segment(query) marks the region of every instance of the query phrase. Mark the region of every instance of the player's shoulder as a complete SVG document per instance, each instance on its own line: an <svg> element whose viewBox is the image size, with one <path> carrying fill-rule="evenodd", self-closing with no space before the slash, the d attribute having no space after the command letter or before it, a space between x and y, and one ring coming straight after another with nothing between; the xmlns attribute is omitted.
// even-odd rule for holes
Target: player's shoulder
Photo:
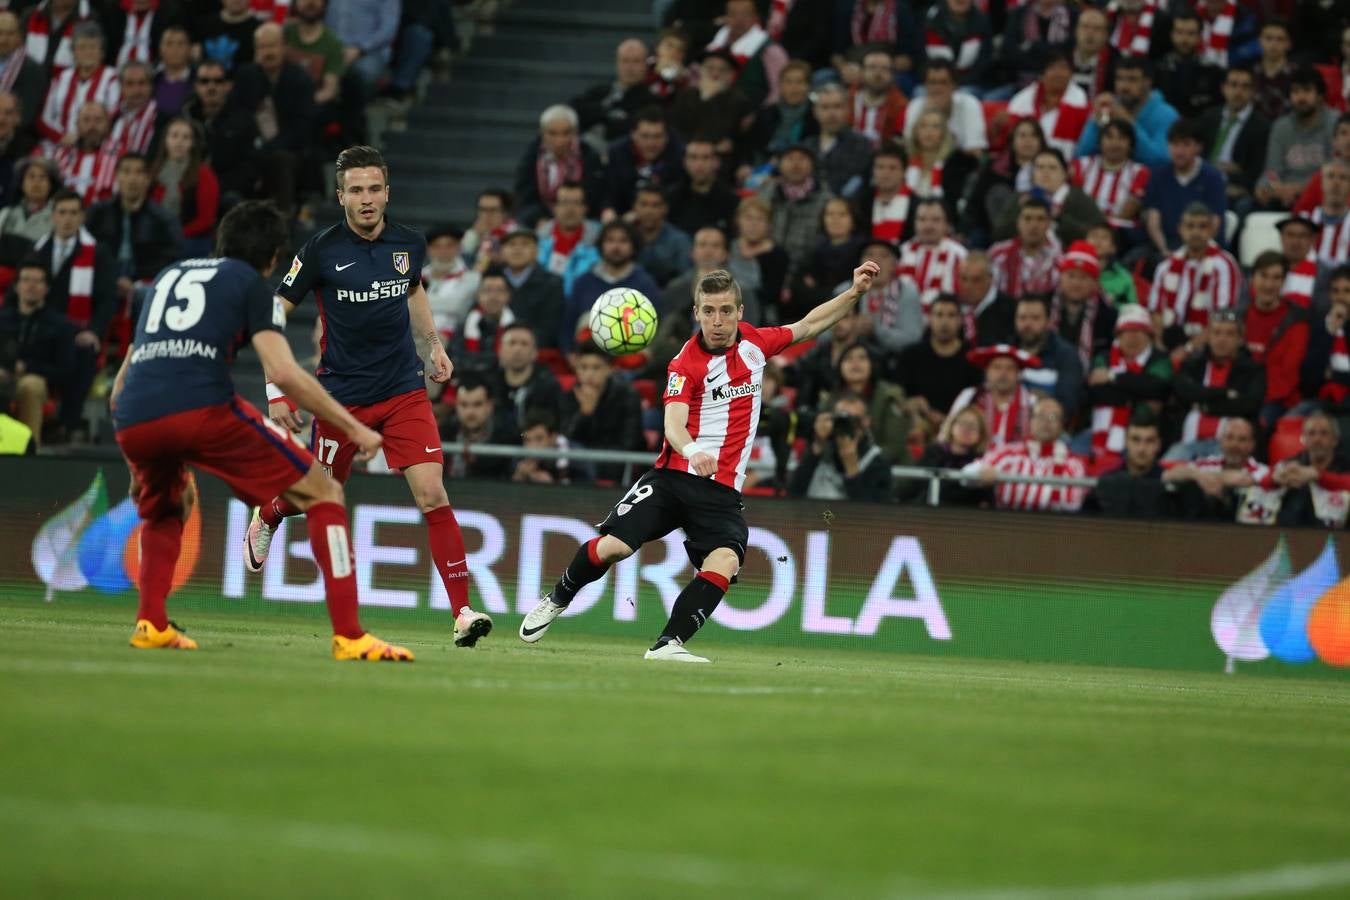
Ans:
<svg viewBox="0 0 1350 900"><path fill-rule="evenodd" d="M406 243L417 246L425 244L425 234L419 229L392 221L386 220L385 228L380 237L392 243Z"/></svg>
<svg viewBox="0 0 1350 900"><path fill-rule="evenodd" d="M311 254L319 252L343 239L348 230L345 222L340 221L315 233L303 244L299 256L307 257Z"/></svg>
<svg viewBox="0 0 1350 900"><path fill-rule="evenodd" d="M783 326L770 326L761 328L742 321L739 325L740 340L753 344L762 350L769 346L777 347L786 339L790 344L791 340L790 333L784 334L790 330Z"/></svg>

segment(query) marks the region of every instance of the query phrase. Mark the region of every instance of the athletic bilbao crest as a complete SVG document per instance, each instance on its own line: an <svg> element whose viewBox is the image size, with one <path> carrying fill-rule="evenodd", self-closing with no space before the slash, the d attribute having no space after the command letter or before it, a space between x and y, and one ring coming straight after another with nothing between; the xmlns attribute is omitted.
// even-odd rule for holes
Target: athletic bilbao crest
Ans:
<svg viewBox="0 0 1350 900"><path fill-rule="evenodd" d="M408 274L410 267L410 256L408 252L395 252L392 254L393 260L393 267L399 274L404 275Z"/></svg>

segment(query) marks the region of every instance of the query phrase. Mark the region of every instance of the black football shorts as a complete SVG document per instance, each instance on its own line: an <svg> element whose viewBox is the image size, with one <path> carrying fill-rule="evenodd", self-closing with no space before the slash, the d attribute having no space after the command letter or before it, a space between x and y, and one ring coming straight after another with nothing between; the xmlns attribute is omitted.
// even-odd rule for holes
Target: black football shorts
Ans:
<svg viewBox="0 0 1350 900"><path fill-rule="evenodd" d="M677 528L684 529L686 551L694 568L701 568L704 558L714 550L725 547L735 551L740 565L744 565L748 533L741 494L735 490L706 478L658 467L644 474L616 504L599 527L601 534L614 536L635 550L646 543L663 537Z"/></svg>

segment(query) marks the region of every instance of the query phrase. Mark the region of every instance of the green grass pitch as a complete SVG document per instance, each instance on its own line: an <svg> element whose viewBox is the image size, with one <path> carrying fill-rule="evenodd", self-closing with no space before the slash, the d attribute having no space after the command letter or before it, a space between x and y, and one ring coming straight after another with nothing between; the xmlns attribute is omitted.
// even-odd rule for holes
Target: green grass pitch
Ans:
<svg viewBox="0 0 1350 900"><path fill-rule="evenodd" d="M131 624L123 611L11 601L0 606L0 895L12 897L845 897L1113 897L1346 896L1350 880L1350 685L1337 682L757 648L696 641L712 667L644 664L638 642L569 636L565 621L537 647L520 644L510 618L477 650L454 650L447 629L381 623L378 634L410 645L420 656L413 666L333 663L319 622L303 618L186 614L198 653L136 652L125 646Z"/></svg>

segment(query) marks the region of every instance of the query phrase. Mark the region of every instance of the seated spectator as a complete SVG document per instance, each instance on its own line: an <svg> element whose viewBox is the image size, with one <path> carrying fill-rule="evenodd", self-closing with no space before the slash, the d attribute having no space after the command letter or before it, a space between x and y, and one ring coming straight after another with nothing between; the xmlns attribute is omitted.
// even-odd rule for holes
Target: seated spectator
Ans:
<svg viewBox="0 0 1350 900"><path fill-rule="evenodd" d="M74 65L72 45L73 31L76 26L93 18L89 3L80 3L75 0L43 0L28 10L23 22L25 37L24 45L26 56L39 64L45 72L54 74Z"/></svg>
<svg viewBox="0 0 1350 900"><path fill-rule="evenodd" d="M1166 100L1161 92L1153 88L1152 68L1147 59L1134 57L1120 60L1116 67L1114 78L1115 93L1100 93L1093 102L1091 119L1087 121L1072 153L1078 156L1089 156L1099 151L1100 135L1099 121L1124 120L1134 127L1133 158L1151 168L1165 164L1168 159L1169 130L1179 117L1177 111Z"/></svg>
<svg viewBox="0 0 1350 900"><path fill-rule="evenodd" d="M739 204L736 215L736 229L738 236L732 243L727 267L740 285L743 297L754 295L761 319L753 320L743 313L743 319L756 326L771 324L777 315L789 267L788 255L774 242L771 231L772 211L767 202L758 197L748 197Z"/></svg>
<svg viewBox="0 0 1350 900"><path fill-rule="evenodd" d="M1020 88L1032 83L1045 71L1045 63L1053 56L1063 57L1067 64L1067 55L1073 47L1077 9L1063 0L1037 0L1015 8L1009 8L1002 43L999 51L1000 59L1013 77L1015 87ZM1046 133L1051 134L1053 129L1046 125Z"/></svg>
<svg viewBox="0 0 1350 900"><path fill-rule="evenodd" d="M1323 165L1319 173L1322 177L1321 203L1313 208L1308 215L1312 222L1321 228L1317 245L1317 261L1320 266L1335 267L1350 262L1350 229L1347 225L1347 215L1350 211L1350 162L1340 158L1333 158Z"/></svg>
<svg viewBox="0 0 1350 900"><path fill-rule="evenodd" d="M1248 9L1229 0L1200 0L1195 7L1203 20L1202 42L1205 48L1203 55L1207 62L1223 69L1231 67L1250 67L1260 51L1257 35L1255 17Z"/></svg>
<svg viewBox="0 0 1350 900"><path fill-rule="evenodd" d="M908 464L910 460L908 444L914 422L908 410L904 391L897 385L881 377L877 360L867 344L856 342L845 348L837 363L831 396L818 404L816 408L833 408L833 401L847 393L855 394L863 399L867 406L868 427L871 438L893 464Z"/></svg>
<svg viewBox="0 0 1350 900"><path fill-rule="evenodd" d="M151 146L158 135L159 113L153 98L153 70L147 62L131 61L123 66L119 76L120 96L118 112L110 133L110 140L117 148L119 153L130 152L148 154Z"/></svg>
<svg viewBox="0 0 1350 900"><path fill-rule="evenodd" d="M461 453L446 454L446 476L458 478L463 477L503 480L510 478L513 463L509 457L478 455L473 450L474 444L513 445L521 443L513 417L499 414L488 384L480 373L461 381L456 392L454 410L444 410L448 413L441 423L440 435L446 442L461 442L465 445Z"/></svg>
<svg viewBox="0 0 1350 900"><path fill-rule="evenodd" d="M1324 308L1323 298L1318 295L1318 256L1316 251L1319 229L1309 219L1290 215L1275 224L1280 234L1281 249L1286 269L1286 275L1280 290L1281 296L1293 305L1305 308L1315 305Z"/></svg>
<svg viewBox="0 0 1350 900"><path fill-rule="evenodd" d="M810 442L788 484L789 496L821 500L846 499L858 501L886 502L892 499L890 462L872 437L866 401L855 392L845 391L836 397L832 408L817 413Z"/></svg>
<svg viewBox="0 0 1350 900"><path fill-rule="evenodd" d="M422 270L422 281L437 329L446 344L457 330L464 317L472 306L481 280L481 272L466 265L461 254L462 231L452 225L440 225L427 232L427 257Z"/></svg>
<svg viewBox="0 0 1350 900"><path fill-rule="evenodd" d="M158 49L159 65L155 75L153 98L158 111L166 117L180 114L193 94L191 54L191 39L187 29L178 25L167 25L159 38Z"/></svg>
<svg viewBox="0 0 1350 900"><path fill-rule="evenodd" d="M1108 466L1126 452L1133 423L1144 417L1153 423L1171 392L1172 366L1170 358L1154 346L1154 324L1146 309L1132 304L1121 308L1115 324L1113 341L1108 349L1095 355L1087 380L1088 398L1092 411L1090 427L1090 454L1095 467ZM1152 441L1160 441L1157 425L1152 424ZM1154 459L1143 469L1150 469L1161 448L1160 443L1153 450ZM1082 455L1088 455L1087 450L1075 440L1075 449ZM1130 466L1140 468L1136 459Z"/></svg>
<svg viewBox="0 0 1350 900"><path fill-rule="evenodd" d="M532 228L540 219L554 215L554 206L558 189L566 181L584 185L588 214L598 217L603 201L603 174L601 162L595 151L579 140L576 113L569 107L559 104L548 108L540 115L540 137L529 143L517 167L515 194L519 208L518 221Z"/></svg>
<svg viewBox="0 0 1350 900"><path fill-rule="evenodd" d="M108 55L119 68L131 61L154 63L160 37L167 23L168 13L160 13L157 0L124 0L117 8L103 13L109 27L110 43Z"/></svg>
<svg viewBox="0 0 1350 900"><path fill-rule="evenodd" d="M1016 236L990 247L989 254L998 291L1014 298L1030 293L1051 294L1058 288L1061 247L1057 239L1051 234L1052 218L1050 203L1045 199L1029 196L1022 200L1016 220Z"/></svg>
<svg viewBox="0 0 1350 900"><path fill-rule="evenodd" d="M0 11L0 72L5 73L0 79L0 87L13 98L17 110L16 122L19 132L26 134L31 132L38 116L42 110L48 84L48 76L40 60L35 60L29 53L21 52L24 37L17 14L11 10Z"/></svg>
<svg viewBox="0 0 1350 900"><path fill-rule="evenodd" d="M531 410L522 421L521 442L524 448L570 450L570 442L558 432L558 418L555 412L544 410ZM531 457L517 460L511 477L513 481L534 484L569 484L572 480L573 473L568 458L547 459Z"/></svg>
<svg viewBox="0 0 1350 900"><path fill-rule="evenodd" d="M604 176L604 208L601 218L606 221L616 215L626 215L633 207L639 186L645 184L663 187L673 186L680 178L682 147L668 135L664 114L658 107L651 106L641 111L633 118L631 133L609 145Z"/></svg>
<svg viewBox="0 0 1350 900"><path fill-rule="evenodd" d="M1265 369L1265 394L1258 421L1265 434L1273 430L1276 421L1301 401L1300 375L1309 340L1309 315L1306 307L1295 304L1281 294L1287 264L1280 251L1264 251L1253 263L1251 300L1244 315L1245 346L1252 359Z"/></svg>
<svg viewBox="0 0 1350 900"><path fill-rule="evenodd" d="M1096 355L1106 352L1112 344L1116 326L1117 312L1104 296L1100 284L1100 270L1095 248L1084 239L1071 244L1060 262L1060 285L1052 299L1051 324L1061 338L1077 349L1084 370L1088 369Z"/></svg>
<svg viewBox="0 0 1350 900"><path fill-rule="evenodd" d="M1171 39L1172 49L1157 63L1156 84L1158 91L1180 116L1194 119L1220 102L1220 86L1224 73L1222 69L1206 61L1201 54L1202 27L1200 17L1192 10L1182 8L1172 15Z"/></svg>
<svg viewBox="0 0 1350 900"><path fill-rule="evenodd" d="M966 407L979 409L988 425L987 450L1022 440L1029 434L1028 419L1036 398L1021 380L1021 372L1025 367L1040 366L1039 359L1013 346L1001 343L970 350L966 356L972 364L985 369L981 386L965 388L953 401L944 429Z"/></svg>
<svg viewBox="0 0 1350 900"><path fill-rule="evenodd" d="M254 61L238 66L232 101L253 116L258 131L261 168L260 180L264 195L272 198L283 212L293 212L297 207L297 196L305 176L302 166L316 138L315 86L303 67L286 59L282 27L273 23L258 26L253 39Z"/></svg>
<svg viewBox="0 0 1350 900"><path fill-rule="evenodd" d="M1284 489L1276 524L1282 527L1315 526L1341 528L1345 526L1347 506L1343 499L1338 504L1331 495L1333 491L1344 491L1344 477L1339 483L1325 484L1328 474L1344 476L1350 469L1350 460L1339 448L1340 431L1336 419L1325 413L1315 411L1304 417L1301 436L1304 450L1295 456L1277 463L1263 486Z"/></svg>
<svg viewBox="0 0 1350 900"><path fill-rule="evenodd" d="M966 184L978 168L979 164L975 157L959 148L943 113L936 109L927 109L917 118L913 132L904 140L907 158L906 185L918 197L937 197L953 205L964 196Z"/></svg>
<svg viewBox="0 0 1350 900"><path fill-rule="evenodd" d="M664 29L659 35L656 46L655 58L646 77L646 86L652 96L663 109L668 109L678 91L688 86L692 79L688 65L690 44L688 35L679 27Z"/></svg>
<svg viewBox="0 0 1350 900"><path fill-rule="evenodd" d="M1049 204L1056 241L1062 246L1084 239L1089 226L1104 221L1102 211L1094 200L1070 182L1068 164L1056 148L1050 147L1037 154L1033 166L1032 187L1026 199L1039 198ZM994 221L994 237L1006 237L1012 234L1019 224L1021 208L1010 204L1002 219ZM1019 196L1019 203L1025 202Z"/></svg>
<svg viewBox="0 0 1350 900"><path fill-rule="evenodd" d="M216 12L200 15L191 23L191 30L194 46L194 57L202 61L208 60L220 63L227 72L254 59L254 43L255 33L262 20L251 9L250 0L221 0L220 9Z"/></svg>
<svg viewBox="0 0 1350 900"><path fill-rule="evenodd" d="M694 234L692 255L693 267L670 281L657 302L659 321L657 332L651 343L639 354L643 377L659 380L665 377L669 363L693 334L696 324L693 318L694 292L703 277L715 271L726 269L729 257L727 234L709 225ZM747 321L761 321L757 295L742 293L742 317Z"/></svg>
<svg viewBox="0 0 1350 900"><path fill-rule="evenodd" d="M341 38L326 22L327 0L295 0L291 19L284 24L283 35L288 60L302 66L316 87L314 102L319 106L335 102L339 96L342 78L346 69L346 49Z"/></svg>
<svg viewBox="0 0 1350 900"><path fill-rule="evenodd" d="M0 378L11 380L14 386L14 401L18 419L30 429L35 444L42 444L43 408L52 393L61 390L68 381L75 365L75 347L72 328L58 312L45 308L49 280L45 268L34 260L20 265L15 285L16 301L0 307Z"/></svg>
<svg viewBox="0 0 1350 900"><path fill-rule="evenodd" d="M815 123L811 115L810 90L811 69L807 63L797 60L789 63L783 70L779 82L779 97L776 103L761 108L756 114L754 123L747 139L754 152L752 161L759 162L776 158L790 147L801 144L813 129Z"/></svg>
<svg viewBox="0 0 1350 900"><path fill-rule="evenodd" d="M998 288L990 255L983 251L971 251L962 262L957 277L957 297L961 305L962 331L965 341L973 347L1012 342L1015 338L1014 322L1016 301Z"/></svg>
<svg viewBox="0 0 1350 900"><path fill-rule="evenodd" d="M771 104L777 100L780 73L789 61L784 49L772 40L761 24L759 12L754 0L726 0L724 23L707 46L708 51L725 51L740 62L736 85L738 90L748 101L752 109Z"/></svg>
<svg viewBox="0 0 1350 900"><path fill-rule="evenodd" d="M1341 266L1330 275L1330 311L1324 316L1315 314L1310 316L1308 348L1304 358L1302 373L1303 392L1313 404L1337 417L1350 416L1350 347L1347 343L1345 323L1350 317L1350 267Z"/></svg>
<svg viewBox="0 0 1350 900"><path fill-rule="evenodd" d="M651 275L658 285L663 286L689 266L692 243L689 236L667 221L669 206L662 188L655 185L641 185L637 191L633 220L642 248L638 257L639 264Z"/></svg>
<svg viewBox="0 0 1350 900"><path fill-rule="evenodd" d="M800 356L788 374L795 377L798 400L798 409L804 416L815 412L814 402L829 391L833 385L839 360L846 349L855 342L865 342L879 353L881 349L871 337L871 321L854 307L834 327L817 338L814 346Z"/></svg>
<svg viewBox="0 0 1350 900"><path fill-rule="evenodd" d="M1072 164L1071 183L1082 190L1105 215L1107 223L1116 228L1133 229L1140 226L1142 207L1150 173L1147 165L1132 160L1135 148L1135 133L1133 125L1125 120L1113 119L1100 129L1100 155L1076 158Z"/></svg>
<svg viewBox="0 0 1350 900"><path fill-rule="evenodd" d="M150 181L147 160L141 155L128 153L119 160L116 169L116 191L112 198L88 207L87 229L94 238L112 251L115 256L118 298L127 301L137 283L147 283L171 262L181 257L178 223L156 203L149 199Z"/></svg>
<svg viewBox="0 0 1350 900"><path fill-rule="evenodd" d="M683 156L684 176L669 193L671 224L690 235L705 227L711 226L725 230L731 225L738 202L736 192L720 179L718 174L721 161L712 141L695 136L686 143Z"/></svg>
<svg viewBox="0 0 1350 900"><path fill-rule="evenodd" d="M1159 519L1176 515L1175 494L1168 491L1162 480L1163 470L1158 461L1162 444L1159 429L1155 420L1145 415L1130 420L1124 435L1123 457L1118 464L1098 477L1097 485L1087 499L1085 508L1111 517Z"/></svg>
<svg viewBox="0 0 1350 900"><path fill-rule="evenodd" d="M779 177L765 186L760 195L771 207L771 233L774 244L782 248L788 259L787 279L796 278L808 267L821 235L823 209L831 196L828 188L819 182L816 176L814 154L804 145L793 145L781 154L778 165ZM783 311L780 321L796 321L789 311Z"/></svg>
<svg viewBox="0 0 1350 900"><path fill-rule="evenodd" d="M1264 173L1257 182L1254 192L1255 199L1266 208L1291 209L1307 181L1331 155L1331 143L1338 115L1324 103L1326 86L1320 75L1312 67L1302 66L1291 74L1290 111L1279 117L1272 126L1267 149Z"/></svg>
<svg viewBox="0 0 1350 900"><path fill-rule="evenodd" d="M648 49L641 40L630 38L621 42L616 49L615 72L614 80L592 86L569 102L569 106L576 111L578 129L586 134L589 141L593 134L595 147L601 148L628 135L631 129L631 118L652 103L652 95L647 86L648 68Z"/></svg>
<svg viewBox="0 0 1350 900"><path fill-rule="evenodd" d="M71 146L78 140L77 117L84 104L97 101L110 111L118 108L120 88L116 70L105 64L105 45L103 32L97 23L90 21L77 25L73 32L74 65L54 76L47 91L41 115L36 124L40 136L50 145Z"/></svg>
<svg viewBox="0 0 1350 900"><path fill-rule="evenodd" d="M1099 280L1103 292L1110 304L1118 309L1128 304L1136 304L1140 302L1137 295L1133 275L1121 263L1118 258L1118 238L1116 230L1107 223L1099 223L1088 228L1087 239L1097 253L1101 272Z"/></svg>
<svg viewBox="0 0 1350 900"><path fill-rule="evenodd" d="M862 59L862 83L849 92L849 124L856 132L869 140L875 149L904 133L907 98L894 81L894 60L891 51L883 46L875 45L867 48Z"/></svg>
<svg viewBox="0 0 1350 900"><path fill-rule="evenodd" d="M1164 459L1163 481L1180 491L1178 501L1186 517L1234 522L1241 511L1246 491L1261 484L1269 476L1269 468L1252 457L1257 442L1252 422L1243 418L1224 418L1220 427L1216 446L1217 452L1192 460Z"/></svg>
<svg viewBox="0 0 1350 900"><path fill-rule="evenodd" d="M781 391L785 378L782 368L771 361L765 365L762 375L760 412L756 436L751 448L750 464L742 490L754 487L768 487L778 490L786 490L788 464L793 453L792 445L798 424L798 416ZM757 469L756 465L769 466L769 472Z"/></svg>
<svg viewBox="0 0 1350 900"><path fill-rule="evenodd" d="M968 253L964 245L949 237L950 227L946 205L942 200L932 197L919 200L915 205L914 217L914 236L900 246L899 276L915 284L926 316L934 299L941 294L955 294L961 262Z"/></svg>
<svg viewBox="0 0 1350 900"><path fill-rule="evenodd" d="M560 404L561 433L573 444L590 449L629 451L643 450L646 446L642 430L641 398L631 386L612 376L612 359L604 350L589 341L578 345L570 358L577 378L574 388L563 394ZM624 481L625 464L601 464L596 466L596 477L610 481Z"/></svg>
<svg viewBox="0 0 1350 900"><path fill-rule="evenodd" d="M853 197L866 183L873 149L867 138L857 133L848 124L848 93L842 86L832 82L814 92L812 112L819 132L806 138L806 146L816 155L818 175L831 192L843 197Z"/></svg>
<svg viewBox="0 0 1350 900"><path fill-rule="evenodd" d="M490 384L497 408L511 415L524 431L524 425L534 413L548 413L556 419L561 398L561 390L557 379L551 370L537 363L538 350L533 330L523 322L518 321L501 328L498 335L498 365Z"/></svg>
<svg viewBox="0 0 1350 900"><path fill-rule="evenodd" d="M1280 20L1268 20L1262 24L1260 32L1260 60L1253 70L1254 82L1254 96L1256 108L1267 121L1274 121L1289 111L1290 103L1291 81L1294 69L1289 60L1288 55L1292 45L1288 24Z"/></svg>
<svg viewBox="0 0 1350 900"><path fill-rule="evenodd" d="M933 469L959 469L976 462L984 455L989 443L989 430L984 416L976 406L966 406L944 424L935 441L927 445L916 465ZM992 506L992 492L987 488L960 481L944 479L938 482L938 506ZM930 496L931 482L916 479L902 482L899 495L902 502L926 503Z"/></svg>
<svg viewBox="0 0 1350 900"><path fill-rule="evenodd" d="M502 330L517 320L517 315L511 307L512 299L509 281L501 269L491 269L483 274L473 307L469 310L447 349L457 373L489 378L497 368L500 337Z"/></svg>
<svg viewBox="0 0 1350 900"><path fill-rule="evenodd" d="M929 7L924 18L925 52L924 85L930 95L932 90L927 77L935 62L950 63L952 67L949 72L959 86L978 95L986 86L994 58L994 45L991 25L987 14L971 0L942 0ZM963 149L973 152L979 148L963 145Z"/></svg>
<svg viewBox="0 0 1350 900"><path fill-rule="evenodd" d="M98 102L88 102L81 107L77 121L77 142L68 146L58 146L50 152L65 185L80 194L86 204L104 200L112 195L119 152L109 137L110 121L106 108Z"/></svg>
<svg viewBox="0 0 1350 900"><path fill-rule="evenodd" d="M1236 260L1214 241L1220 221L1205 205L1197 203L1186 208L1180 223L1182 246L1157 265L1147 306L1154 319L1155 331L1162 336L1164 347L1178 351L1173 355L1174 363L1204 345L1206 330L1214 312L1237 308L1241 286L1241 273Z"/></svg>
<svg viewBox="0 0 1350 900"><path fill-rule="evenodd" d="M15 403L14 378L8 372L0 371L0 455L15 456L21 455L30 456L35 455L37 450L37 442L31 429L22 422L9 414Z"/></svg>
<svg viewBox="0 0 1350 900"><path fill-rule="evenodd" d="M898 243L905 235L911 210L912 191L907 184L906 164L902 150L898 146L891 145L880 148L873 156L871 167L871 193L860 192L854 196L855 218L861 227L860 231L875 239Z"/></svg>
<svg viewBox="0 0 1350 900"><path fill-rule="evenodd" d="M1074 155L1075 147L1088 124L1090 104L1085 92L1071 81L1072 67L1063 52L1056 51L1046 54L1039 79L1033 81L1013 96L1008 107L1008 115L1014 121L1029 118L1038 121L1049 145L1058 149L1066 158ZM1048 0L1067 17L1067 9L1061 0ZM1097 101L1099 105L1108 95L1100 95Z"/></svg>
<svg viewBox="0 0 1350 900"><path fill-rule="evenodd" d="M1213 455L1218 449L1219 432L1223 423L1243 419L1254 422L1259 414L1265 393L1265 375L1263 367L1253 360L1243 345L1241 321L1234 310L1221 310L1210 316L1206 345L1188 357L1175 371L1174 392L1185 413L1179 442L1169 449L1165 456L1165 461L1185 461Z"/></svg>
<svg viewBox="0 0 1350 900"><path fill-rule="evenodd" d="M183 252L190 256L205 257L211 254L220 201L220 187L215 175L204 159L204 140L190 120L176 116L168 124L151 166L151 199L180 221Z"/></svg>
<svg viewBox="0 0 1350 900"><path fill-rule="evenodd" d="M1184 220L1183 213L1195 204L1201 204L1209 210L1216 225L1211 237L1218 234L1217 227L1222 221L1227 207L1224 175L1201 157L1201 139L1197 127L1188 120L1178 119L1168 131L1169 164L1152 169L1144 200L1144 225L1153 247L1146 265L1156 266L1159 259L1179 248L1183 242L1180 227Z"/></svg>
<svg viewBox="0 0 1350 900"><path fill-rule="evenodd" d="M635 289L649 298L659 296L660 288L649 274L635 262L640 244L633 227L617 219L602 227L599 237L600 259L590 270L576 279L572 292L567 297L559 327L557 347L569 352L576 343L577 329L589 325L582 317L589 317L590 310L596 299L604 292L613 288L623 287Z"/></svg>
<svg viewBox="0 0 1350 900"><path fill-rule="evenodd" d="M830 197L824 205L821 216L821 236L811 254L810 261L804 271L799 272L799 281L792 287L791 310L784 310L791 321L801 317L795 313L806 311L831 297L834 286L849 280L853 269L857 264L864 242L858 235L852 207L848 201L840 197Z"/></svg>
<svg viewBox="0 0 1350 900"><path fill-rule="evenodd" d="M490 188L478 193L475 217L470 227L465 233L461 243L462 253L467 264L480 271L489 265L497 263L501 240L505 234L514 229L517 223L513 217L514 203L510 192L495 188Z"/></svg>
<svg viewBox="0 0 1350 900"><path fill-rule="evenodd" d="M538 264L539 254L538 237L530 229L518 228L506 235L502 244L502 273L509 285L511 296L510 307L516 317L533 328L539 347L556 347L556 337L563 324L564 296L561 279Z"/></svg>
<svg viewBox="0 0 1350 900"><path fill-rule="evenodd" d="M33 137L21 129L20 115L21 111L18 99L12 94L0 88L0 196L9 196L14 182L14 170L21 161L31 155L36 143ZM0 12L0 23L5 15ZM0 64L0 72L3 72L3 64Z"/></svg>
<svg viewBox="0 0 1350 900"><path fill-rule="evenodd" d="M15 185L18 195L14 203L0 210L0 247L4 247L3 236L14 235L32 243L50 231L52 224L52 199L63 178L53 162L43 156L34 156L23 160L15 167ZM15 262L20 254L5 247L6 262Z"/></svg>
<svg viewBox="0 0 1350 900"><path fill-rule="evenodd" d="M248 110L231 101L233 85L225 65L215 61L203 61L198 65L194 80L194 94L184 107L184 115L198 125L206 136L206 157L221 185L222 191L237 198L252 197L257 180L259 131L253 116Z"/></svg>
<svg viewBox="0 0 1350 900"><path fill-rule="evenodd" d="M1034 357L1039 363L1024 367L1021 374L1022 380L1032 391L1053 396L1058 400L1068 420L1072 421L1081 402L1084 388L1084 366L1075 347L1060 337L1051 327L1051 299L1044 294L1024 294L1018 298L1014 322L1018 347L1027 357Z"/></svg>
<svg viewBox="0 0 1350 900"><path fill-rule="evenodd" d="M737 77L738 67L736 59L727 50L710 50L704 54L700 65L697 83L677 92L670 113L670 121L680 135L690 139L698 135L710 141L729 170L736 161L736 143L745 131L745 125L756 108L741 90Z"/></svg>
<svg viewBox="0 0 1350 900"><path fill-rule="evenodd" d="M349 71L354 73L365 97L372 98L389 68L394 40L398 33L401 6L381 0L344 0L329 5L326 14L326 22L344 46L343 53L344 61Z"/></svg>
<svg viewBox="0 0 1350 900"><path fill-rule="evenodd" d="M1321 0L1297 0L1293 7L1297 10L1290 18L1294 29L1292 45L1301 48L1309 58L1325 63L1329 63L1346 58L1350 43L1345 37L1346 19L1344 11L1337 8L1334 4L1328 7L1322 5Z"/></svg>
<svg viewBox="0 0 1350 900"><path fill-rule="evenodd" d="M885 240L873 239L864 245L861 260L875 262L881 270L873 280L872 287L859 301L858 308L862 316L862 337L874 339L886 353L898 353L921 340L924 327L924 315L917 288L912 281L898 277L899 251L895 244Z"/></svg>
<svg viewBox="0 0 1350 900"><path fill-rule="evenodd" d="M1085 7L1080 11L1075 30L1075 38L1070 58L1073 71L1072 82L1080 87L1092 102L1100 94L1110 89L1114 82L1113 73L1117 55L1108 42L1109 26L1106 13L1094 7Z"/></svg>
<svg viewBox="0 0 1350 900"><path fill-rule="evenodd" d="M1029 439L989 449L981 459L964 467L964 472L987 486L994 486L996 508L1029 511L1077 512L1082 506L1087 490L1078 486L1035 484L1009 481L999 482L999 476L1022 476L1068 478L1086 478L1086 468L1081 458L1072 455L1064 438L1064 424L1067 417L1060 403L1052 397L1042 397L1036 400L1029 419Z"/></svg>
<svg viewBox="0 0 1350 900"><path fill-rule="evenodd" d="M969 201L965 206L961 231L969 236L968 244L979 247L988 247L994 221L999 218L1006 207L1017 204L1017 196L1029 192L1032 186L1033 159L1047 146L1039 122L1034 119L1021 119L1015 123L1011 131L1006 151L987 160L980 170L968 192Z"/></svg>
<svg viewBox="0 0 1350 900"><path fill-rule="evenodd" d="M977 156L982 155L989 147L986 125L980 100L968 93L957 91L956 69L952 63L945 59L929 60L924 69L924 83L925 93L908 104L905 114L904 135L906 139L911 138L922 115L933 110L942 115L945 130L950 133L958 150ZM956 2L970 4L972 0L956 0ZM943 4L931 8L940 8Z"/></svg>
<svg viewBox="0 0 1350 900"><path fill-rule="evenodd" d="M873 46L882 46L894 48L893 68L904 89L909 90L912 86L912 74L923 51L921 29L914 10L909 4L890 3L885 0L860 0L852 5L852 14L846 25L846 35L836 34L836 42L841 37L850 42L855 49L861 49L865 52Z"/></svg>
<svg viewBox="0 0 1350 900"><path fill-rule="evenodd" d="M1158 57L1166 52L1170 30L1170 19L1164 8L1148 0L1120 0L1119 4L1113 4L1107 9L1111 27L1110 46L1123 57Z"/></svg>
<svg viewBox="0 0 1350 900"><path fill-rule="evenodd" d="M1198 125L1206 159L1227 177L1227 197L1230 204L1249 197L1265 162L1270 122L1253 104L1253 79L1251 71L1231 68L1225 75L1222 87L1223 106L1211 108L1199 116Z"/></svg>
<svg viewBox="0 0 1350 900"><path fill-rule="evenodd" d="M569 294L577 277L590 269L600 257L595 244L600 228L599 221L586 218L586 203L583 186L574 182L567 182L559 186L555 201L553 218L540 220L536 229L539 246L539 261L548 271L561 278L564 294Z"/></svg>
<svg viewBox="0 0 1350 900"><path fill-rule="evenodd" d="M944 292L934 299L928 311L928 326L923 340L908 347L899 354L895 368L909 414L932 435L941 425L957 396L966 389L977 386L981 380L981 372L966 358L971 346L962 337L962 321L960 304L953 295Z"/></svg>

